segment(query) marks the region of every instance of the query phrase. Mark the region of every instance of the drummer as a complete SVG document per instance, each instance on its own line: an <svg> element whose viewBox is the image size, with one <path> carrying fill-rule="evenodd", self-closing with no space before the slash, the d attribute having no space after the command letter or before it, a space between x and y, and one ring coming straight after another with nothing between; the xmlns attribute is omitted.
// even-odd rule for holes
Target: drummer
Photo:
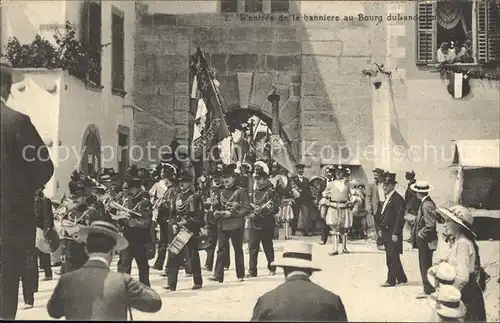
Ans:
<svg viewBox="0 0 500 323"><path fill-rule="evenodd" d="M183 257L187 254L190 261L194 284L192 287L193 290L201 289L203 282L201 271L201 267L196 237L200 233L200 229L204 226L204 205L201 196L194 192L192 175L186 172L179 177L180 190L172 201L170 215L169 223L175 236L171 244L173 248L178 248L175 251L169 248L169 253L167 263L167 276L168 284L165 288L175 292L178 280L179 265L183 262Z"/></svg>

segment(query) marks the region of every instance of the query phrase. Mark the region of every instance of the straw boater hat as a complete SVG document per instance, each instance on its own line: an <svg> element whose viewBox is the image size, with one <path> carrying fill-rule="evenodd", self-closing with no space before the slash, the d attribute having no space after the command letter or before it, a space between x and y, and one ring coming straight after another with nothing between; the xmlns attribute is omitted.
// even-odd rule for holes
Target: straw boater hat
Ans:
<svg viewBox="0 0 500 323"><path fill-rule="evenodd" d="M86 242L89 234L94 233L100 233L112 237L116 242L115 250L119 251L123 250L128 247L128 242L120 233L117 227L110 223L103 221L95 221L89 226L81 227L79 234L79 240L85 242Z"/></svg>
<svg viewBox="0 0 500 323"><path fill-rule="evenodd" d="M263 172L267 175L269 175L269 168L267 164L263 161L259 161L255 162L254 166L257 167L258 167L262 168Z"/></svg>
<svg viewBox="0 0 500 323"><path fill-rule="evenodd" d="M449 285L453 284L454 280L456 279L457 273L456 269L450 264L446 262L442 262L437 265L431 267L427 272L427 277L431 285L436 288L438 284L443 285Z"/></svg>
<svg viewBox="0 0 500 323"><path fill-rule="evenodd" d="M444 285L439 288L437 292L428 298L429 305L434 309L439 316L447 318L452 318L456 319L463 318L466 313L466 309L465 305L461 300L461 294L460 290L455 287L451 285Z"/></svg>
<svg viewBox="0 0 500 323"><path fill-rule="evenodd" d="M312 253L313 245L310 243L298 241L290 241L285 243L284 247L284 251L282 257L272 263L273 266L282 267L290 267L310 269L314 271L321 271L321 268L315 265L312 259Z"/></svg>
<svg viewBox="0 0 500 323"><path fill-rule="evenodd" d="M0 72L3 73L11 75L13 84L23 81L24 77L20 72L14 70L10 61L10 60L3 56L0 59Z"/></svg>
<svg viewBox="0 0 500 323"><path fill-rule="evenodd" d="M423 193L427 193L433 189L433 186L428 183L429 182L423 181L416 181L414 184L410 185L410 189L415 192Z"/></svg>
<svg viewBox="0 0 500 323"><path fill-rule="evenodd" d="M448 218L458 224L462 227L468 231L476 238L476 234L473 229L473 218L472 213L465 207L460 205L456 205L449 208L437 208L438 213L447 218Z"/></svg>

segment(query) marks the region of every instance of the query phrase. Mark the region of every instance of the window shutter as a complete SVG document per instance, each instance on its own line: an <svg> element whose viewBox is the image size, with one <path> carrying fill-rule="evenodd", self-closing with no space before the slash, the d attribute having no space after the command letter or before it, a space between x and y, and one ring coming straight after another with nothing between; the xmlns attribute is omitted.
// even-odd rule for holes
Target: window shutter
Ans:
<svg viewBox="0 0 500 323"><path fill-rule="evenodd" d="M488 49L487 62L500 61L500 1L490 1L489 4L487 19L488 45Z"/></svg>
<svg viewBox="0 0 500 323"><path fill-rule="evenodd" d="M487 61L488 53L488 40L487 42L488 34L487 20L488 12L488 7L486 2L480 1L482 2L477 2L476 18L477 26L477 58L478 62L483 63Z"/></svg>
<svg viewBox="0 0 500 323"><path fill-rule="evenodd" d="M417 51L417 65L426 64L435 61L436 53L436 21L434 20L436 16L436 3L417 3L417 12L418 18L416 31L417 31L416 43Z"/></svg>

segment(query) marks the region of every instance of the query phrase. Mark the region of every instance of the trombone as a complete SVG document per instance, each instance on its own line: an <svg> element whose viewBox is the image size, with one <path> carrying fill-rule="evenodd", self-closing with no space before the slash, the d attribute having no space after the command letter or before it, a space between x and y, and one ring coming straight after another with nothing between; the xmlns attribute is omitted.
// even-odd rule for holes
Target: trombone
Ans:
<svg viewBox="0 0 500 323"><path fill-rule="evenodd" d="M129 219L133 216L138 217L142 217L142 214L138 212L131 210L124 206L123 206L116 202L112 200L110 200L106 206L105 204L105 206L107 210L114 209L112 208L117 209L120 214L125 215L126 218ZM117 214L118 215L114 216L116 221L117 220L123 218L123 217Z"/></svg>

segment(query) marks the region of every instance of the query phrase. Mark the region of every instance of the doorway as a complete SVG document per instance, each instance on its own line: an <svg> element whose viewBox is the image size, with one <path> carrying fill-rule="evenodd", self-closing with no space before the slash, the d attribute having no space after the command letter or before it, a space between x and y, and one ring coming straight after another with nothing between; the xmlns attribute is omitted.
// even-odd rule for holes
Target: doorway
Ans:
<svg viewBox="0 0 500 323"><path fill-rule="evenodd" d="M123 179L130 164L129 157L129 131L130 133L129 127L119 126L118 131L118 155L117 153L118 161L118 172Z"/></svg>

